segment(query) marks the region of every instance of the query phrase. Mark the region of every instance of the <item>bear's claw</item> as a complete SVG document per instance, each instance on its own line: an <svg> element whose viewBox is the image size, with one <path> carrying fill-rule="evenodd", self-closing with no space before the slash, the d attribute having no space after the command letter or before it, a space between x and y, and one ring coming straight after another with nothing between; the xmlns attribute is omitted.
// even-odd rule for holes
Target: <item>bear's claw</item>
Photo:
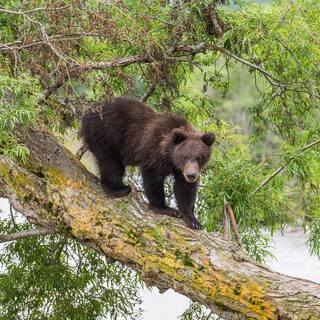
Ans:
<svg viewBox="0 0 320 320"><path fill-rule="evenodd" d="M198 220L194 217L183 217L183 219L187 226L192 229L198 230L202 230L203 228L203 227Z"/></svg>

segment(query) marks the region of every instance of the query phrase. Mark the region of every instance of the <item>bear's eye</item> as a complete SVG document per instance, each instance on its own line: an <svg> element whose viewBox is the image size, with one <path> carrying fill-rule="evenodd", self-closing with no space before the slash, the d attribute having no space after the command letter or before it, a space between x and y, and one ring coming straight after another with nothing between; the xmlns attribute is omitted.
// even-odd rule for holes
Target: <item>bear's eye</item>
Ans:
<svg viewBox="0 0 320 320"><path fill-rule="evenodd" d="M202 163L203 158L200 156L199 155L196 159L197 162Z"/></svg>

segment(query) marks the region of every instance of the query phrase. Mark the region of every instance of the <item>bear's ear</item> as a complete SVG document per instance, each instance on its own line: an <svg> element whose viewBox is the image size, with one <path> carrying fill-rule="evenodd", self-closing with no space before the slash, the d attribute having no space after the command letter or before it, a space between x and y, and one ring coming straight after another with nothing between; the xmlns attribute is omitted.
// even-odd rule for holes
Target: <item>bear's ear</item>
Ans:
<svg viewBox="0 0 320 320"><path fill-rule="evenodd" d="M210 147L213 143L215 140L215 134L213 133L206 133L202 135L202 140L206 145Z"/></svg>
<svg viewBox="0 0 320 320"><path fill-rule="evenodd" d="M172 135L173 143L175 144L179 144L185 140L186 139L186 135L179 129L177 128L172 131Z"/></svg>

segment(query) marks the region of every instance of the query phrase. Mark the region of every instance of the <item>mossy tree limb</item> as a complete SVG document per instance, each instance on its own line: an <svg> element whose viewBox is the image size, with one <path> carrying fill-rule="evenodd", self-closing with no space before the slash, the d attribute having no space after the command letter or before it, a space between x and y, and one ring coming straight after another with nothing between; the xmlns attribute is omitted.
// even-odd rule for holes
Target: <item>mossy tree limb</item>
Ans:
<svg viewBox="0 0 320 320"><path fill-rule="evenodd" d="M274 272L254 262L232 242L227 241L219 234L209 234L204 231L196 231L189 229L179 220L155 215L148 211L140 196L134 193L125 199L115 200L107 198L103 193L96 178L87 171L83 165L48 132L29 130L21 133L21 138L31 151L30 163L22 165L3 156L0 157L0 193L9 199L15 208L27 217L29 221L40 226L49 227L65 232L82 242L90 244L111 259L119 261L137 271L148 284L164 289L171 288L207 306L219 315L227 319L320 319L320 285L309 281L290 277Z"/></svg>

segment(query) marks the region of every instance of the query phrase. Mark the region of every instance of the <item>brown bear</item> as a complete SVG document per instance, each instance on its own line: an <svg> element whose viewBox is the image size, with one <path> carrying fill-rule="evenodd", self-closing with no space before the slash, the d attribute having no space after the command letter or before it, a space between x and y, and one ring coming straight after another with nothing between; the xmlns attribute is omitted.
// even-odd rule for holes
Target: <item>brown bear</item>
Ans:
<svg viewBox="0 0 320 320"><path fill-rule="evenodd" d="M109 102L95 104L82 120L82 126L80 134L89 150L93 153L97 161L100 173L101 184L105 192L111 197L120 197L128 195L131 190L130 186L122 184L126 165L139 166L142 173L144 191L150 206L156 213L177 217L182 217L186 224L193 229L201 229L202 227L194 215L194 209L199 178L202 169L209 160L211 152L210 147L214 141L215 137L213 133L201 133L191 127L185 119L175 114L156 112L138 100L126 97L118 97ZM167 206L165 201L164 184L165 177L172 174L174 178L174 193L179 211Z"/></svg>

